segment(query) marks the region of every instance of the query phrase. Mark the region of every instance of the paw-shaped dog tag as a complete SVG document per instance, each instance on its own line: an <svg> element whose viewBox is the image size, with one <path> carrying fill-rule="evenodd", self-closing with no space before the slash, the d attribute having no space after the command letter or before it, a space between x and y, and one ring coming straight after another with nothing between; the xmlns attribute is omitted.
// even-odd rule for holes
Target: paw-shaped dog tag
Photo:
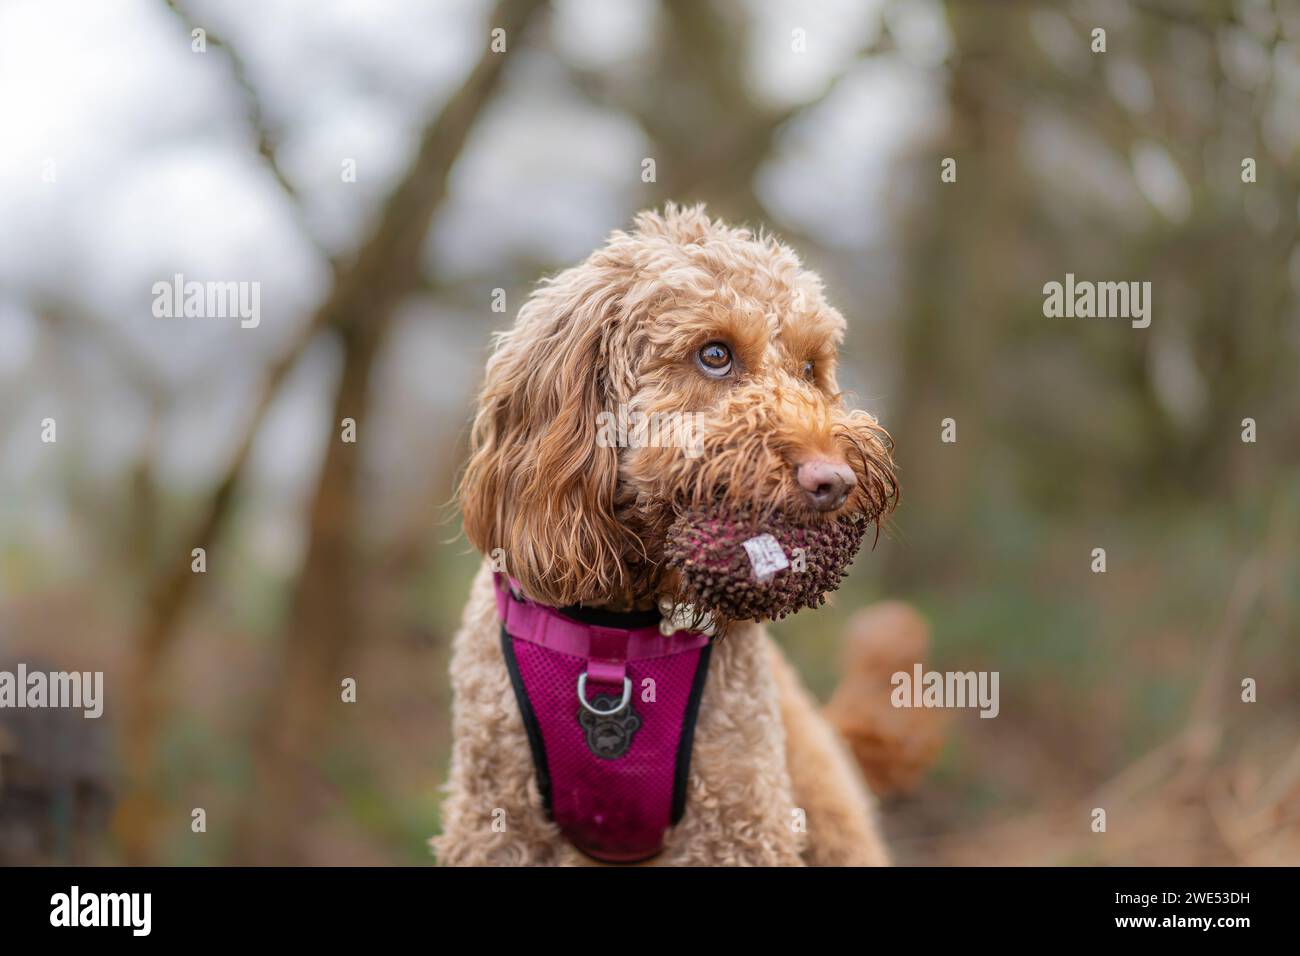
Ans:
<svg viewBox="0 0 1300 956"><path fill-rule="evenodd" d="M586 734L586 743L591 752L598 757L609 760L620 758L630 747L633 735L641 727L641 720L629 703L616 713L597 714L586 708L579 708L578 719ZM620 697L599 695L591 703L599 711L611 711L620 705Z"/></svg>

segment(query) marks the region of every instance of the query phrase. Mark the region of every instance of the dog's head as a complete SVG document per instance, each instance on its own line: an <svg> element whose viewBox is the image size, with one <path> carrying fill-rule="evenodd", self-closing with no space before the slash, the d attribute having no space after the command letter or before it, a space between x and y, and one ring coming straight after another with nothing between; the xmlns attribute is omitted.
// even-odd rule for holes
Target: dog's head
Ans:
<svg viewBox="0 0 1300 956"><path fill-rule="evenodd" d="M663 214L641 213L632 232L615 232L605 247L541 285L521 308L515 326L497 339L471 434L472 455L459 487L465 532L476 549L503 555L506 568L531 598L547 604L644 605L665 588L664 544L672 523L686 511L704 506L737 507L815 526L854 513L879 520L897 498L888 436L868 412L845 410L836 382L835 360L846 322L825 300L819 278L778 241L710 220L701 207L680 210L670 205Z"/></svg>

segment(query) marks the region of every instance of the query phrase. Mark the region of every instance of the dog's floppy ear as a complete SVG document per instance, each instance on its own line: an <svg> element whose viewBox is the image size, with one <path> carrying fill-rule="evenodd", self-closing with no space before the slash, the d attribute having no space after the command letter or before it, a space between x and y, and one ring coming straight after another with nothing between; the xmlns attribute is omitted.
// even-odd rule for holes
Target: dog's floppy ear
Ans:
<svg viewBox="0 0 1300 956"><path fill-rule="evenodd" d="M530 598L552 606L608 600L623 587L622 535L614 514L618 464L618 449L597 442L601 412L611 411L607 375L607 338L615 327L620 300L616 271L587 263L563 272L537 290L520 310L515 327L500 336L486 368L486 376L471 434L471 456L458 490L465 534L472 545L486 555L498 557Z"/></svg>

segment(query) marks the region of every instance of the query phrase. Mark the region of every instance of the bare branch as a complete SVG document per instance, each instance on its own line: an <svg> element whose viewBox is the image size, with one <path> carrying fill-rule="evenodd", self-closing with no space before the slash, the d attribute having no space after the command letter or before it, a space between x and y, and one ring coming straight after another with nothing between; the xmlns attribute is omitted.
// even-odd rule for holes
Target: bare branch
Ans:
<svg viewBox="0 0 1300 956"><path fill-rule="evenodd" d="M259 153L289 203L291 211L299 227L320 255L337 271L338 264L307 221L305 208L299 191L282 166L278 152L281 135L268 120L261 98L250 79L247 62L229 40L213 32L211 28L198 22L179 0L164 0L165 4L190 34L196 29L204 29L207 44L222 51L230 65L233 78L240 91Z"/></svg>
<svg viewBox="0 0 1300 956"><path fill-rule="evenodd" d="M495 91L508 55L487 49L462 86L425 127L416 157L383 206L375 227L352 261L336 270L333 288L293 346L271 370L236 453L172 567L154 582L139 640L126 752L130 780L137 788L120 810L118 832L131 862L150 859L156 805L154 754L163 706L159 676L196 577L189 569L190 548L209 546L223 527L260 425L289 370L317 333L327 328L341 334L345 361L336 391L330 431L343 416L364 420L370 369L398 306L421 282L420 253L436 209L446 193L448 176L473 124ZM309 544L281 662L283 706L268 707L264 725L273 732L257 755L259 784L269 802L240 826L244 854L266 851L288 839L275 810L302 798L303 758L309 754L323 721L321 675L345 652L353 637L353 580L350 545L355 523L359 446L330 441L310 510ZM544 5L544 0L501 0L490 25L505 28L511 52L531 15ZM288 859L296 847L280 846ZM294 813L307 810L297 801Z"/></svg>

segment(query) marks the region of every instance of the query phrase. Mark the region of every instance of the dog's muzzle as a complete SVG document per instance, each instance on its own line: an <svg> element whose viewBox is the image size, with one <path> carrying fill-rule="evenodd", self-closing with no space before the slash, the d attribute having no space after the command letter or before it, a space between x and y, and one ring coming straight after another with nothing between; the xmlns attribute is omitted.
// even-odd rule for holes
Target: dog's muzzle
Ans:
<svg viewBox="0 0 1300 956"><path fill-rule="evenodd" d="M525 599L515 583L498 574L495 579L503 652L527 734L545 810L575 847L596 860L611 863L640 862L661 851L666 833L683 815L694 730L711 652L710 636L696 631L662 629L658 611L623 613L577 607L554 609Z"/></svg>

